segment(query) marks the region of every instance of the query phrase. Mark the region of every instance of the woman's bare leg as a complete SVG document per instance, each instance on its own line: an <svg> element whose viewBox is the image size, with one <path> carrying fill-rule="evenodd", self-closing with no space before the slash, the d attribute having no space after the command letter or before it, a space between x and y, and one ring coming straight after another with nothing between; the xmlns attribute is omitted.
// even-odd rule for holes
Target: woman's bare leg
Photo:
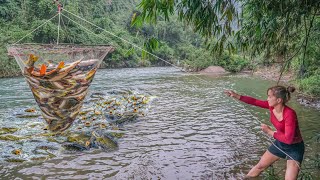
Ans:
<svg viewBox="0 0 320 180"><path fill-rule="evenodd" d="M267 150L263 155L257 165L254 166L249 172L246 176L247 177L256 177L260 175L260 173L280 158L274 155Z"/></svg>
<svg viewBox="0 0 320 180"><path fill-rule="evenodd" d="M287 160L287 165L285 177L285 180L296 180L298 176L300 168L298 167L300 167L300 163L294 160Z"/></svg>

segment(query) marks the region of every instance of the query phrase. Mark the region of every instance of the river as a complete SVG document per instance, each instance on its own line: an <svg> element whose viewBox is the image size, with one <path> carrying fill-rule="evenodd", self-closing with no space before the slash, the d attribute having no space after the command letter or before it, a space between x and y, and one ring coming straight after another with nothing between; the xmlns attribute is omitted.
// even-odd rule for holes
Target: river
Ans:
<svg viewBox="0 0 320 180"><path fill-rule="evenodd" d="M1 179L103 179L107 178L116 179L241 179L259 159L270 144L270 140L260 131L260 121L270 125L268 111L244 104L226 96L223 92L226 89L232 89L239 93L266 100L266 89L275 83L248 75L227 75L219 77L184 73L170 67L153 67L151 68L114 69L104 69L98 71L90 88L91 92L96 91L100 92L121 89L131 89L157 96L158 100L153 104L149 112L145 117L141 117L139 121L125 125L126 133L124 137L119 140L119 149L111 152L104 152L100 150L85 151L77 153L67 154L42 162L6 163L0 164L0 173ZM25 108L37 105L23 77L16 78L0 79L0 121L10 118L13 122L20 120L12 117L7 117L7 112L17 108ZM306 162L304 168L319 151L319 144L314 137L318 134L320 129L319 110L301 106L294 97L288 105L297 111L299 123L306 146ZM282 177L285 160L281 160L274 165ZM314 177L320 177L320 169L310 171Z"/></svg>

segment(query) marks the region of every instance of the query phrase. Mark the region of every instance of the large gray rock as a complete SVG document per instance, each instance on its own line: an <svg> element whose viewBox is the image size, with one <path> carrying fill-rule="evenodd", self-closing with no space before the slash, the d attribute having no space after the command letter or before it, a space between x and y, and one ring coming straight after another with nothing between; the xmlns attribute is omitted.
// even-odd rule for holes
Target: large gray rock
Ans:
<svg viewBox="0 0 320 180"><path fill-rule="evenodd" d="M200 71L200 73L207 74L215 74L219 75L228 73L225 69L220 66L209 66L209 67Z"/></svg>

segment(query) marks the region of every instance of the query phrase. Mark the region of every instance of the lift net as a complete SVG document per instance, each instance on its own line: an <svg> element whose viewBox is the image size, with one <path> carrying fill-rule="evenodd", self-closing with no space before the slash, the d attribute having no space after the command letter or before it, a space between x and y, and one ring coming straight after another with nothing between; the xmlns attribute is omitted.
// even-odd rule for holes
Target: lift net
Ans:
<svg viewBox="0 0 320 180"><path fill-rule="evenodd" d="M91 46L69 45L55 45L51 44L46 45L30 44L9 45L8 49L9 55L14 56L31 90L38 105L42 112L43 117L46 121L50 130L54 132L59 131L64 131L70 127L78 114L82 106L90 85L98 67L107 54L114 49L110 46Z"/></svg>

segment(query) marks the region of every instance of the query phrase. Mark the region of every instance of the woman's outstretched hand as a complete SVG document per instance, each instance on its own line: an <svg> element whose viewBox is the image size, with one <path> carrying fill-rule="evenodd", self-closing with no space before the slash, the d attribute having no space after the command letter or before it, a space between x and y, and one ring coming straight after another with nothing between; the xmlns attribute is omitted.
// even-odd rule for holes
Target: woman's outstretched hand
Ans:
<svg viewBox="0 0 320 180"><path fill-rule="evenodd" d="M237 98L235 99L240 99L240 95L231 90L225 90L224 93L230 97Z"/></svg>

